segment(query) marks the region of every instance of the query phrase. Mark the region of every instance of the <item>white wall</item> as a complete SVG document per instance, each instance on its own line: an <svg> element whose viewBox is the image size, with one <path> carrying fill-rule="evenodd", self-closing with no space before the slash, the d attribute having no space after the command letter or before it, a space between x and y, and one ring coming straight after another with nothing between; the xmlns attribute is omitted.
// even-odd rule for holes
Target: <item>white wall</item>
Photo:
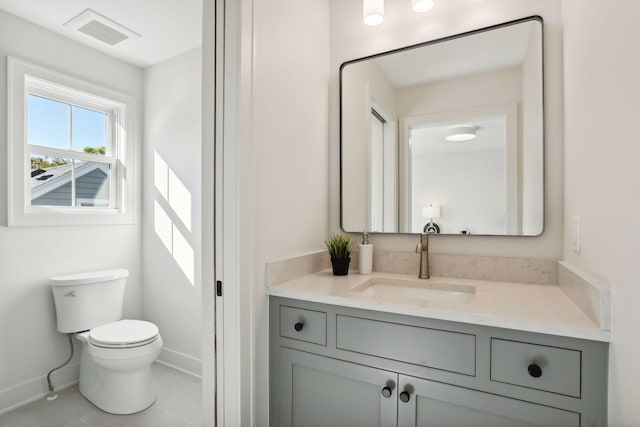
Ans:
<svg viewBox="0 0 640 427"><path fill-rule="evenodd" d="M421 233L427 220L422 218L422 207L431 200L442 206L442 217L434 220L439 226L442 233L458 234L464 229L473 234L495 234L504 233L506 224L505 199L505 180L504 149L492 149L492 150L433 153L414 157L413 177L412 181L418 183L434 183L430 185L413 185L412 228L413 233Z"/></svg>
<svg viewBox="0 0 640 427"><path fill-rule="evenodd" d="M536 53L541 49L542 39L540 32L540 27L536 25L532 28L525 58L522 65L522 81L527 83L522 86L522 99L520 115L522 124L521 141L520 147L521 151L521 163L520 167L522 180L520 189L522 209L522 230L524 234L537 234L540 230L540 224L544 224L542 214L543 196L540 191L544 183L544 172L538 166L538 162L529 160L543 157L543 145L537 142L543 140L543 133L541 127L536 124L544 122L542 99L538 95L542 89L543 83L539 71L542 67L541 59Z"/></svg>
<svg viewBox="0 0 640 427"><path fill-rule="evenodd" d="M333 232L339 229L339 114L338 72L340 65L344 62L372 54L533 15L541 15L544 20L545 107L546 165L545 230L542 236L533 238L507 237L484 237L438 236L432 240L432 251L441 253L560 258L562 243L562 108L561 71L562 61L560 15L560 2L553 0L530 1L522 0L465 0L437 3L435 8L427 14L414 14L404 0L386 0L385 5L385 22L377 27L368 27L362 24L362 3L356 1L330 0L331 24L330 149L330 228ZM375 235L370 239L377 249L411 251L416 244L416 237L407 235L391 236Z"/></svg>
<svg viewBox="0 0 640 427"><path fill-rule="evenodd" d="M640 342L638 338L640 287L640 271L637 264L640 251L640 174L637 169L640 150L637 137L630 129L640 118L640 87L638 81L640 74L640 59L637 48L640 32L637 22L640 12L640 2L617 0L604 3L593 0L564 0L563 5L564 37L565 152L565 229L564 256L566 261L607 281L612 289L613 321L609 360L609 425L613 427L640 425L640 375L636 369L640 357ZM582 249L579 255L571 249L572 216L582 216Z"/></svg>
<svg viewBox="0 0 640 427"><path fill-rule="evenodd" d="M411 227L402 224L401 229L417 233L422 231L424 224L421 214L421 205L430 201L445 204L441 224L441 233L458 235L463 228L474 234L515 234L519 208L518 202L513 195L517 194L516 183L520 178L515 176L520 167L512 161L512 156L506 156L502 149L502 161L498 170L492 170L493 174L485 175L479 168L480 164L474 165L469 153L458 157L463 163L457 166L443 156L439 156L451 169L438 168L441 178L465 174L472 170L477 171L477 177L486 177L484 182L476 180L474 188L486 188L482 193L469 192L469 196L464 196L465 189L460 185L440 184L421 188L413 184L409 173L417 174L410 164L412 155L408 145L408 134L400 142L401 159L406 158L399 168L405 171L407 185L403 187L401 193L412 191L412 197L400 205L400 218L411 217ZM507 111L512 104L516 110L522 102L522 91L523 81L520 67L513 67L467 76L437 81L402 89L397 92L398 115L403 119L422 116L440 117L444 115L451 119L461 120L470 118L462 115L473 109L480 116L483 109ZM513 131L513 139L508 128L522 129L519 117L514 117L513 121L505 124L505 139L503 143L513 151L521 137ZM482 187L483 184L501 185L499 193L486 190L490 187ZM442 182L435 174L428 173L430 181L417 182ZM482 199L482 215L472 205ZM515 179L498 178L495 173L511 174ZM496 219L497 210L501 210L503 219L500 225ZM416 190L422 190L422 198L417 198ZM492 156L478 154L485 161ZM456 195L444 192L444 188L454 191ZM508 212L509 227L505 226ZM491 196L483 198L489 192ZM465 169L462 164L470 167Z"/></svg>
<svg viewBox="0 0 640 427"><path fill-rule="evenodd" d="M437 113L452 112L473 108L515 103L520 103L522 99L522 93L523 79L520 67L513 67L452 79L448 79L402 89L397 92L398 115L403 118Z"/></svg>
<svg viewBox="0 0 640 427"><path fill-rule="evenodd" d="M268 419L268 307L265 292L265 262L320 249L328 232L328 156L327 149L328 127L328 90L329 68L328 3L323 1L303 2L296 0L253 0L253 30L251 96L249 101L251 117L250 134L242 143L247 150L240 159L241 163L250 162L249 179L250 190L243 195L241 225L248 234L249 245L241 249L241 264L251 269L250 285L251 300L246 303L252 308L245 312L252 315L249 335L240 339L249 345L252 361L247 373L251 375L252 391L253 425L262 426Z"/></svg>
<svg viewBox="0 0 640 427"><path fill-rule="evenodd" d="M44 375L51 369L65 361L68 354L67 336L57 332L53 299L47 281L48 276L84 271L117 267L124 267L130 270L125 299L125 316L139 319L142 314L141 291L141 265L139 184L140 144L136 148L135 168L137 224L127 225L7 228L7 182L6 173L0 174L0 266L1 275L0 288L0 411L47 391ZM1 11L0 12L0 100L0 162L6 162L6 56L11 55L85 80L136 97L140 108L142 100L142 72L136 68ZM77 379L77 363L62 371L54 380L56 386ZM136 137L140 141L140 125ZM0 170L5 171L7 165L1 165Z"/></svg>
<svg viewBox="0 0 640 427"><path fill-rule="evenodd" d="M165 346L158 360L199 375L201 371L201 290L200 267L201 223L201 115L202 90L201 77L202 49L195 49L144 69L144 93L143 210L142 255L144 282L144 317L159 326Z"/></svg>
<svg viewBox="0 0 640 427"><path fill-rule="evenodd" d="M343 139L350 142L344 146L343 155L345 163L353 165L348 174L343 175L343 200L349 215L343 216L343 225L344 229L353 231L370 230L370 196L369 177L371 173L370 142L370 129L372 100L382 109L381 113L387 116L389 125L396 129L395 123L398 117L396 111L396 92L384 73L371 60L346 66L343 75L343 117L348 118L348 123L354 123L354 126L345 126L343 130ZM384 222L388 221L385 215Z"/></svg>

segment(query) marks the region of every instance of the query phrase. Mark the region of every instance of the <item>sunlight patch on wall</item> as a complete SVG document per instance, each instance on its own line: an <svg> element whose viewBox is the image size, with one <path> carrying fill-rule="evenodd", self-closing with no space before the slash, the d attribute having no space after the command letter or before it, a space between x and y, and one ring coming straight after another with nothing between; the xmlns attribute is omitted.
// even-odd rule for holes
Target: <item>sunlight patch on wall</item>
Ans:
<svg viewBox="0 0 640 427"><path fill-rule="evenodd" d="M191 231L191 195L186 187L170 168L168 174L168 178L169 196L168 200L169 204L179 218L188 230Z"/></svg>
<svg viewBox="0 0 640 427"><path fill-rule="evenodd" d="M156 200L154 203L154 225L155 231L158 236L168 250L172 253L172 240L173 242L172 234L173 236L172 228L173 224L171 220L167 214Z"/></svg>
<svg viewBox="0 0 640 427"><path fill-rule="evenodd" d="M180 232L174 224L173 227L173 251L172 249L173 256L176 262L192 284L194 284L194 251L185 238Z"/></svg>
<svg viewBox="0 0 640 427"><path fill-rule="evenodd" d="M190 283L195 287L195 251L181 230L191 232L191 194L187 188L157 152L154 152L154 185L157 191L154 203L154 230Z"/></svg>
<svg viewBox="0 0 640 427"><path fill-rule="evenodd" d="M165 200L168 200L168 183L169 169L167 164L157 152L154 152L154 183L155 187Z"/></svg>

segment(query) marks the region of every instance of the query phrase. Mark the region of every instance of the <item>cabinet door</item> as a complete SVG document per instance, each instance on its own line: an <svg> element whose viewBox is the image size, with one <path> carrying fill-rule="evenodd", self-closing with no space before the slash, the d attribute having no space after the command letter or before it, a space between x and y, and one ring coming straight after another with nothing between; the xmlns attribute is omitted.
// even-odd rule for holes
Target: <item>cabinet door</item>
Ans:
<svg viewBox="0 0 640 427"><path fill-rule="evenodd" d="M280 426L285 427L395 427L397 422L397 374L390 372L281 347L280 352L279 403ZM390 387L385 392L387 398L382 393L384 387Z"/></svg>
<svg viewBox="0 0 640 427"><path fill-rule="evenodd" d="M403 375L399 375L399 384L398 393L405 391L409 394L408 402L401 401L404 396L399 395L398 410L398 427L533 427L578 427L580 423L580 415L576 413L505 397Z"/></svg>

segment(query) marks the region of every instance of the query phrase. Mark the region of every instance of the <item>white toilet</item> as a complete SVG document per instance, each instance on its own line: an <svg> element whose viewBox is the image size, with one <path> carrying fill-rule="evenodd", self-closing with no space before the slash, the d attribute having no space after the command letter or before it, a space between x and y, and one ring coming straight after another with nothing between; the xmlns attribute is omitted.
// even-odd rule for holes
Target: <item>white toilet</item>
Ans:
<svg viewBox="0 0 640 427"><path fill-rule="evenodd" d="M64 333L77 333L76 338L82 343L80 367L79 392L99 408L112 414L129 414L142 411L154 403L156 396L152 384L150 369L152 363L159 355L163 342L156 325L146 321L122 319L123 301L125 285L129 272L125 268L53 277L48 279L53 291L57 316L57 329Z"/></svg>

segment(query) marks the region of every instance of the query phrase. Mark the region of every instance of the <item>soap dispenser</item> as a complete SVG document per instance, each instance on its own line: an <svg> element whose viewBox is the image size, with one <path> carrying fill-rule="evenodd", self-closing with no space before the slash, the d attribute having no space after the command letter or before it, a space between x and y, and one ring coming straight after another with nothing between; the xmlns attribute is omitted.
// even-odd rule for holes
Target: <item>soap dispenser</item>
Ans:
<svg viewBox="0 0 640 427"><path fill-rule="evenodd" d="M363 233L363 238L362 242L359 246L359 274L372 274L373 252L373 245L369 243L368 238L368 234L365 230Z"/></svg>

